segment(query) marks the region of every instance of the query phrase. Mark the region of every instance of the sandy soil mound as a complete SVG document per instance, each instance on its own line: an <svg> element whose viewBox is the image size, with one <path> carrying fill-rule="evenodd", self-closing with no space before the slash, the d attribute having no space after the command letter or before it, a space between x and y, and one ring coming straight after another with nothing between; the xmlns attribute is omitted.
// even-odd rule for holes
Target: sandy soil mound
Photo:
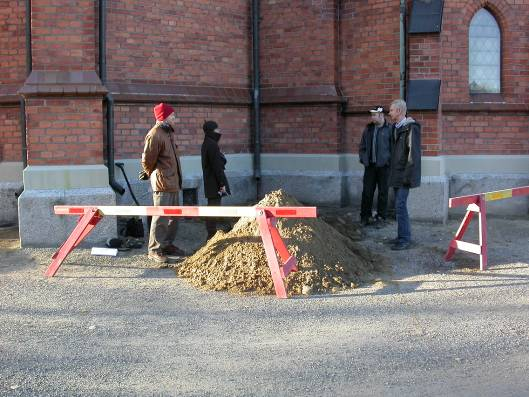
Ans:
<svg viewBox="0 0 529 397"><path fill-rule="evenodd" d="M301 294L333 292L348 288L353 288L360 283L372 279L372 273L382 268L382 261L339 232L321 219L296 219L278 218L277 227L290 253L294 254L298 261L298 272L291 273L286 280L288 294ZM211 290L226 290L236 293L274 294L274 288L257 224L253 218L241 218L228 233L218 232L208 243L187 259L176 270L179 276L186 278L195 286ZM260 206L302 206L299 202L279 190L270 193L257 204Z"/></svg>

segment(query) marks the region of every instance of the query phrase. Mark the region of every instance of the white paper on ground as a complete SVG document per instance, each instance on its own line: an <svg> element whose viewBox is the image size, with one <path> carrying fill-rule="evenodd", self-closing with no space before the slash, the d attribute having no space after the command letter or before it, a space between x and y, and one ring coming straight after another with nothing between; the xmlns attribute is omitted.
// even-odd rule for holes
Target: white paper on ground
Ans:
<svg viewBox="0 0 529 397"><path fill-rule="evenodd" d="M92 247L91 252L92 255L99 255L112 256L116 256L118 252L118 249L116 248L95 247Z"/></svg>

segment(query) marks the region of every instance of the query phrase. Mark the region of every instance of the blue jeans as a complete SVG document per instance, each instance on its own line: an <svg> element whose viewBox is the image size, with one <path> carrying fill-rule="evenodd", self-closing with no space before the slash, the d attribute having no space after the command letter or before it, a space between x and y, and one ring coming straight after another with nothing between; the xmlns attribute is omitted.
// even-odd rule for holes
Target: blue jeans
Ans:
<svg viewBox="0 0 529 397"><path fill-rule="evenodd" d="M409 188L406 187L394 188L395 198L396 216L398 227L398 232L397 237L400 243L411 243L411 230L407 207L407 201L409 192Z"/></svg>

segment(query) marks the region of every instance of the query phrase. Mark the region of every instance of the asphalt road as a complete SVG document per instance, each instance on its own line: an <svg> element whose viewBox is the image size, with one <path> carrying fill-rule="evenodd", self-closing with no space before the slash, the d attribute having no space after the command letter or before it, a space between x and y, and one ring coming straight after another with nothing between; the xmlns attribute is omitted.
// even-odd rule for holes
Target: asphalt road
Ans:
<svg viewBox="0 0 529 397"><path fill-rule="evenodd" d="M529 251L523 242L529 228L524 220L489 220L491 271L477 272L474 258L460 257L445 265L441 253L458 224L440 225L414 224L416 244L413 250L393 253L383 243L393 232L394 224L383 230L367 230L365 245L392 257L393 270L372 284L335 295L297 297L283 301L271 296L236 296L225 293L201 291L176 278L172 269L157 269L146 262L140 251L118 258L91 257L88 250L75 250L53 279L42 278L52 250L3 250L0 260L0 396L272 396L529 396Z"/></svg>

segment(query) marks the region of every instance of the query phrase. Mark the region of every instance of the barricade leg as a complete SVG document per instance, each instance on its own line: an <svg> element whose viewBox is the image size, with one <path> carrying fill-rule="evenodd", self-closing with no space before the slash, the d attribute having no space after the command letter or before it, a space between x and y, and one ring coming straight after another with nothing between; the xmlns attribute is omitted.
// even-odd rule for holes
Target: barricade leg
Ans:
<svg viewBox="0 0 529 397"><path fill-rule="evenodd" d="M287 298L287 292L284 283L281 270L279 265L269 224L265 211L261 210L260 209L256 218L263 243L274 286L276 292L276 296L283 299Z"/></svg>
<svg viewBox="0 0 529 397"><path fill-rule="evenodd" d="M53 277L58 270L62 263L69 254L93 229L102 218L103 217L97 209L98 208L91 208L80 217L76 226L68 238L54 254L52 257L53 261L47 269L45 273L45 277Z"/></svg>
<svg viewBox="0 0 529 397"><path fill-rule="evenodd" d="M291 271L297 271L297 261L295 257L289 253L284 242L279 233L276 227L277 218L271 216L267 216L267 223L271 234L274 247L279 254L282 262L280 269L281 274L283 278L286 278Z"/></svg>
<svg viewBox="0 0 529 397"><path fill-rule="evenodd" d="M487 247L487 233L486 210L486 199L484 195L480 195L474 203L468 205L466 214L454 238L450 241L448 249L444 257L445 261L447 261L451 259L456 249L477 254L480 258L480 270L486 270L488 262ZM473 217L474 213L478 213L479 240L479 244L470 243L462 241L462 238L466 231Z"/></svg>
<svg viewBox="0 0 529 397"><path fill-rule="evenodd" d="M445 261L450 261L453 256L455 252L456 248L457 241L461 241L461 240L465 233L474 215L474 211L468 209L459 228L450 243L447 251L444 257Z"/></svg>
<svg viewBox="0 0 529 397"><path fill-rule="evenodd" d="M480 270L484 271L487 267L488 263L487 244L487 232L486 209L486 200L481 195L478 204L480 210L478 215L479 223L479 244L481 249L480 256Z"/></svg>

